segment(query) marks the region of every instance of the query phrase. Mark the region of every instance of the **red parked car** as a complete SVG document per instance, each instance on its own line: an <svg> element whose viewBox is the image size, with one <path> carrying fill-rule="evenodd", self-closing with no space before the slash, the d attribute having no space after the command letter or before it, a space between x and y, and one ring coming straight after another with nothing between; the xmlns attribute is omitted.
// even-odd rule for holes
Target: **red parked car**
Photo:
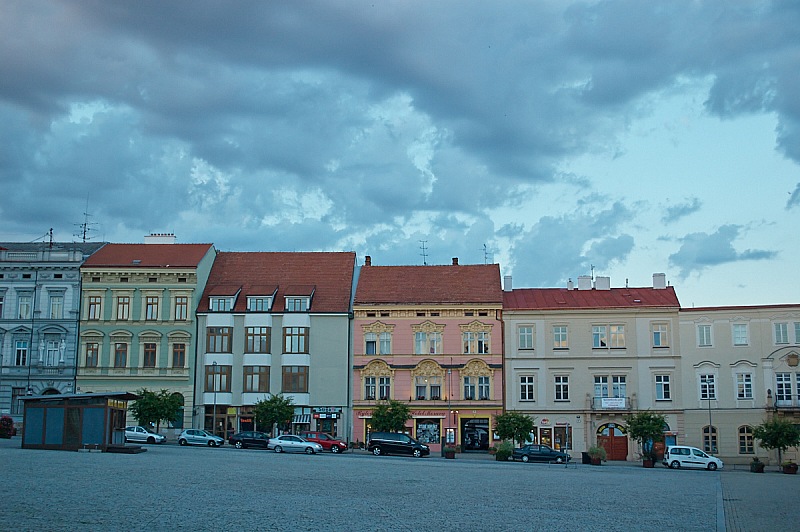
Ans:
<svg viewBox="0 0 800 532"><path fill-rule="evenodd" d="M335 453L343 452L347 449L347 445L341 441L324 432L307 431L300 434L303 438L309 441L319 443L323 448L323 450Z"/></svg>

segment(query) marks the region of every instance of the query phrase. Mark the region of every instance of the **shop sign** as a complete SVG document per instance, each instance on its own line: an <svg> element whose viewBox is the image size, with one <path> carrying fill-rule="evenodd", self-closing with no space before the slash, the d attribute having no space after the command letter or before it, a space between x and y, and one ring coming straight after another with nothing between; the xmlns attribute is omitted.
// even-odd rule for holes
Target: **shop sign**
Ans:
<svg viewBox="0 0 800 532"><path fill-rule="evenodd" d="M605 398L601 398L601 407L605 409L624 409L626 406L626 398L607 398L603 397Z"/></svg>
<svg viewBox="0 0 800 532"><path fill-rule="evenodd" d="M338 419L340 414L336 413L327 413L329 414L321 413L323 414L318 413L314 413L313 416L314 419Z"/></svg>
<svg viewBox="0 0 800 532"><path fill-rule="evenodd" d="M342 411L342 407L315 407L311 409L315 413L324 414L337 413L341 413Z"/></svg>
<svg viewBox="0 0 800 532"><path fill-rule="evenodd" d="M540 425L543 426L549 426L550 424L550 420L547 418L542 418L540 422Z"/></svg>

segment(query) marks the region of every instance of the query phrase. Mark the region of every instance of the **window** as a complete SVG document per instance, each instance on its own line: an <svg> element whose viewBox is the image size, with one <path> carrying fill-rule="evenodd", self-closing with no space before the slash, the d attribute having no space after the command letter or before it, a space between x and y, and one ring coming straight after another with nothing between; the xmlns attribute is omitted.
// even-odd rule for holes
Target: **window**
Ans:
<svg viewBox="0 0 800 532"><path fill-rule="evenodd" d="M85 351L85 367L97 367L99 360L99 344L95 342L91 342L86 344Z"/></svg>
<svg viewBox="0 0 800 532"><path fill-rule="evenodd" d="M382 400L387 400L391 398L391 378L387 376L379 377L379 395L378 397ZM433 387L431 387L432 391L433 394Z"/></svg>
<svg viewBox="0 0 800 532"><path fill-rule="evenodd" d="M207 327L207 346L206 351L212 353L231 353L231 327Z"/></svg>
<svg viewBox="0 0 800 532"><path fill-rule="evenodd" d="M270 337L271 327L245 327L245 334L246 346L245 348L247 353L270 353Z"/></svg>
<svg viewBox="0 0 800 532"><path fill-rule="evenodd" d="M0 318L1 320L3 316L4 300L4 295L0 294Z"/></svg>
<svg viewBox="0 0 800 532"><path fill-rule="evenodd" d="M711 330L711 325L697 325L697 345L701 347L707 347L712 345Z"/></svg>
<svg viewBox="0 0 800 532"><path fill-rule="evenodd" d="M490 400L490 381L488 376L478 376L478 396L480 400Z"/></svg>
<svg viewBox="0 0 800 532"><path fill-rule="evenodd" d="M63 308L64 299L62 295L50 295L50 313L49 315L50 319L63 319L63 314L64 306Z"/></svg>
<svg viewBox="0 0 800 532"><path fill-rule="evenodd" d="M475 384L472 376L465 376L463 382L464 380L464 400L475 400Z"/></svg>
<svg viewBox="0 0 800 532"><path fill-rule="evenodd" d="M700 386L700 400L716 400L715 379L715 375L711 374L702 374L699 376Z"/></svg>
<svg viewBox="0 0 800 532"><path fill-rule="evenodd" d="M611 388L609 388L609 377L605 375L599 375L594 377L594 396L597 398L605 398L609 397L618 398L626 398L626 376L622 375L611 375Z"/></svg>
<svg viewBox="0 0 800 532"><path fill-rule="evenodd" d="M127 343L115 343L114 368L125 368L127 365L127 357L128 347Z"/></svg>
<svg viewBox="0 0 800 532"><path fill-rule="evenodd" d="M599 348L606 348L608 344L607 343L607 337L606 326L592 326L592 333L593 343L592 347L596 349Z"/></svg>
<svg viewBox="0 0 800 532"><path fill-rule="evenodd" d="M753 431L752 427L748 426L742 426L738 428L739 442L739 454L754 454L754 444Z"/></svg>
<svg viewBox="0 0 800 532"><path fill-rule="evenodd" d="M159 296L146 296L145 304L146 304L145 320L150 321L154 321L159 319Z"/></svg>
<svg viewBox="0 0 800 532"><path fill-rule="evenodd" d="M567 326L553 326L554 349L568 349L568 333Z"/></svg>
<svg viewBox="0 0 800 532"><path fill-rule="evenodd" d="M788 335L788 323L774 323L775 337L775 344L789 344Z"/></svg>
<svg viewBox="0 0 800 532"><path fill-rule="evenodd" d="M15 345L15 366L26 366L28 363L28 340L16 340Z"/></svg>
<svg viewBox="0 0 800 532"><path fill-rule="evenodd" d="M183 321L187 319L188 313L188 296L176 296L175 301L175 310L174 319L177 321Z"/></svg>
<svg viewBox="0 0 800 532"><path fill-rule="evenodd" d="M737 395L737 399L753 399L752 374L746 373L736 374Z"/></svg>
<svg viewBox="0 0 800 532"><path fill-rule="evenodd" d="M626 398L626 376L622 375L613 375L612 378L612 396L616 398Z"/></svg>
<svg viewBox="0 0 800 532"><path fill-rule="evenodd" d="M625 336L624 325L609 325L610 347L613 348L625 348Z"/></svg>
<svg viewBox="0 0 800 532"><path fill-rule="evenodd" d="M520 401L535 401L535 395L534 376L520 376Z"/></svg>
<svg viewBox="0 0 800 532"><path fill-rule="evenodd" d="M780 405L789 405L792 401L792 388L791 373L776 373L776 403Z"/></svg>
<svg viewBox="0 0 800 532"><path fill-rule="evenodd" d="M533 326L520 326L518 329L518 348L521 350L530 350L534 348L533 343Z"/></svg>
<svg viewBox="0 0 800 532"><path fill-rule="evenodd" d="M703 450L708 453L717 453L717 431L716 427L712 426L704 426L703 429Z"/></svg>
<svg viewBox="0 0 800 532"><path fill-rule="evenodd" d="M462 333L464 354L489 354L489 333L485 332L474 332L468 331Z"/></svg>
<svg viewBox="0 0 800 532"><path fill-rule="evenodd" d="M269 384L270 366L243 366L244 375L243 392L259 393L269 393Z"/></svg>
<svg viewBox="0 0 800 532"><path fill-rule="evenodd" d="M32 315L32 295L19 295L18 300L18 319L30 319Z"/></svg>
<svg viewBox="0 0 800 532"><path fill-rule="evenodd" d="M286 312L306 312L308 309L308 298L300 298L286 297Z"/></svg>
<svg viewBox="0 0 800 532"><path fill-rule="evenodd" d="M384 355L391 354L392 350L391 349L391 333L387 332L382 332L379 337L380 345L379 353Z"/></svg>
<svg viewBox="0 0 800 532"><path fill-rule="evenodd" d="M744 346L748 345L748 328L747 324L733 324L733 346Z"/></svg>
<svg viewBox="0 0 800 532"><path fill-rule="evenodd" d="M442 336L440 332L425 332L419 331L415 333L415 354L441 354L442 350Z"/></svg>
<svg viewBox="0 0 800 532"><path fill-rule="evenodd" d="M662 401L671 400L670 379L670 375L655 375L656 395L656 400Z"/></svg>
<svg viewBox="0 0 800 532"><path fill-rule="evenodd" d="M15 414L20 415L24 413L24 403L21 398L25 396L25 388L19 387L13 387L11 390L11 415Z"/></svg>
<svg viewBox="0 0 800 532"><path fill-rule="evenodd" d="M608 378L607 376L594 376L594 396L599 398L602 397L609 397Z"/></svg>
<svg viewBox="0 0 800 532"><path fill-rule="evenodd" d="M308 342L309 328L305 327L287 327L283 329L284 331L284 353L299 353L308 354Z"/></svg>
<svg viewBox="0 0 800 532"><path fill-rule="evenodd" d="M231 391L231 384L232 366L226 365L215 365L206 365L206 375L205 392L220 392L227 393Z"/></svg>
<svg viewBox="0 0 800 532"><path fill-rule="evenodd" d="M253 312L266 312L270 310L270 304L271 298L265 297L249 297L247 301L248 305L247 310Z"/></svg>
<svg viewBox="0 0 800 532"><path fill-rule="evenodd" d="M555 401L569 401L569 377L565 375L557 375L554 377L555 393Z"/></svg>
<svg viewBox="0 0 800 532"><path fill-rule="evenodd" d="M423 400L428 399L435 400L439 400L441 397L441 377L435 376L417 376L415 379L416 400ZM381 399L388 398L381 392Z"/></svg>
<svg viewBox="0 0 800 532"><path fill-rule="evenodd" d="M377 333L365 333L365 354L369 355L373 355L377 354Z"/></svg>
<svg viewBox="0 0 800 532"><path fill-rule="evenodd" d="M157 351L155 343L145 343L144 348L143 367L148 368L156 368L156 351Z"/></svg>
<svg viewBox="0 0 800 532"><path fill-rule="evenodd" d="M59 363L60 357L60 348L61 340L58 335L47 334L49 335L45 335L45 355L44 364L47 366L55 366Z"/></svg>
<svg viewBox="0 0 800 532"><path fill-rule="evenodd" d="M101 296L89 296L88 301L88 316L87 316L89 320L97 320L101 319Z"/></svg>
<svg viewBox="0 0 800 532"><path fill-rule="evenodd" d="M210 311L229 312L231 309L231 298L226 298L212 297L210 301Z"/></svg>
<svg viewBox="0 0 800 532"><path fill-rule="evenodd" d="M172 368L186 368L186 344L182 343L175 343L172 347Z"/></svg>
<svg viewBox="0 0 800 532"><path fill-rule="evenodd" d="M795 322L794 324L795 338L795 343L800 343L800 322ZM0 298L0 316L2 313L2 298Z"/></svg>
<svg viewBox="0 0 800 532"><path fill-rule="evenodd" d="M117 299L117 305L116 320L128 320L130 312L130 296L119 296Z"/></svg>
<svg viewBox="0 0 800 532"><path fill-rule="evenodd" d="M306 366L284 366L283 368L282 391L286 393L308 393L308 372L309 368Z"/></svg>
<svg viewBox="0 0 800 532"><path fill-rule="evenodd" d="M652 332L653 336L653 348L669 347L668 324L664 323L653 324Z"/></svg>
<svg viewBox="0 0 800 532"><path fill-rule="evenodd" d="M376 397L376 377L365 377L364 382L364 400L374 400Z"/></svg>

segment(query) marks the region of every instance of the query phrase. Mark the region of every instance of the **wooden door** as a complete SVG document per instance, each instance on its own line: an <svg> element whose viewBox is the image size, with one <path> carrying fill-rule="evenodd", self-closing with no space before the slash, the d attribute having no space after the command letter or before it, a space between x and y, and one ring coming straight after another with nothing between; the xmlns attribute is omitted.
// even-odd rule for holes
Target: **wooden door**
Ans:
<svg viewBox="0 0 800 532"><path fill-rule="evenodd" d="M597 438L598 442L598 446L602 447L606 450L607 456L607 460L626 460L628 452L628 442L626 436L604 435L598 435Z"/></svg>

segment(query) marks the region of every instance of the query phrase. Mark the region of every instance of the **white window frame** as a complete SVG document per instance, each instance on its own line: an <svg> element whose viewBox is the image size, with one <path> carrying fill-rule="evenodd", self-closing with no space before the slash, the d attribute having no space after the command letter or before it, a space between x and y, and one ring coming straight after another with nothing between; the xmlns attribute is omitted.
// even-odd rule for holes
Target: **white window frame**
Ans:
<svg viewBox="0 0 800 532"><path fill-rule="evenodd" d="M554 349L569 349L569 333L567 325L553 325L552 329L553 333L553 343Z"/></svg>
<svg viewBox="0 0 800 532"><path fill-rule="evenodd" d="M534 327L531 325L522 325L518 327L518 350L534 350Z"/></svg>
<svg viewBox="0 0 800 532"><path fill-rule="evenodd" d="M535 401L535 375L520 375L519 378L520 387L520 391L519 400L522 402L531 402Z"/></svg>
<svg viewBox="0 0 800 532"><path fill-rule="evenodd" d="M668 374L654 374L656 397L656 401L671 401L671 376Z"/></svg>
<svg viewBox="0 0 800 532"><path fill-rule="evenodd" d="M669 347L669 323L652 323L652 346L655 348L664 348Z"/></svg>
<svg viewBox="0 0 800 532"><path fill-rule="evenodd" d="M788 332L788 322L774 322L774 339L775 345L781 345L789 343Z"/></svg>
<svg viewBox="0 0 800 532"><path fill-rule="evenodd" d="M698 375L699 395L700 401L717 400L717 389L716 385L717 381L715 373L703 373Z"/></svg>
<svg viewBox="0 0 800 532"><path fill-rule="evenodd" d="M752 373L736 373L736 400L753 400L753 377Z"/></svg>
<svg viewBox="0 0 800 532"><path fill-rule="evenodd" d="M698 324L696 328L697 332L697 347L709 347L713 346L712 330L712 326L709 324Z"/></svg>
<svg viewBox="0 0 800 532"><path fill-rule="evenodd" d="M748 324L744 323L733 323L732 326L732 338L733 346L749 346L749 331Z"/></svg>
<svg viewBox="0 0 800 532"><path fill-rule="evenodd" d="M559 402L566 402L570 401L569 396L569 375L554 375L554 401Z"/></svg>

